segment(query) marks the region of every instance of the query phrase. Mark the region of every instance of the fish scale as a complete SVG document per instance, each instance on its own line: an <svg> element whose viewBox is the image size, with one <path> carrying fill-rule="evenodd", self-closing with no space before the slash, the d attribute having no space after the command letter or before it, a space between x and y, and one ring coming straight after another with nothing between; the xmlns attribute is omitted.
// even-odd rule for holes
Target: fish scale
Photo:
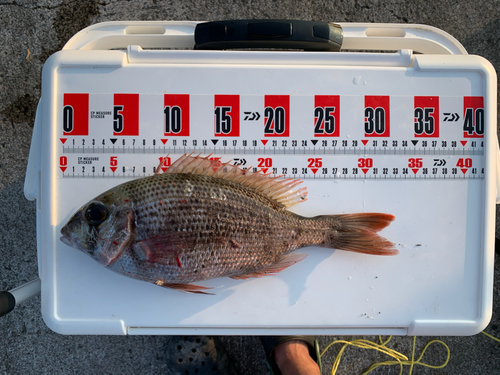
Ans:
<svg viewBox="0 0 500 375"><path fill-rule="evenodd" d="M224 276L240 279L275 274L303 259L304 255L291 253L300 248L313 245L381 255L396 255L397 251L390 242L375 234L394 219L393 215L378 213L327 215L307 218L288 211L287 207L306 199L305 189L293 189L300 181L289 179L280 179L259 173L244 171L234 166L212 161L207 158L184 155L164 173L127 182L100 195L79 210L61 231L63 241L87 253L113 271L138 279L187 292L202 293L205 287L188 284L194 282ZM98 232L97 239L88 234Z"/></svg>

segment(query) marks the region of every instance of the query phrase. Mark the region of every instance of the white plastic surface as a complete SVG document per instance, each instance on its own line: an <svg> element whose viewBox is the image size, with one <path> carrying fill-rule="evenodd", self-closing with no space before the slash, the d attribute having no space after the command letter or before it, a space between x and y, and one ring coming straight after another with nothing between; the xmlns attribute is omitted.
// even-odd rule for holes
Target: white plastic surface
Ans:
<svg viewBox="0 0 500 375"><path fill-rule="evenodd" d="M198 22L186 21L114 21L96 24L86 28L78 33L67 42L63 49L96 50L125 48L130 45L140 45L143 49L150 48L169 48L190 49L194 48L194 30ZM411 49L419 53L432 54L468 54L463 46L454 38L446 32L431 26L414 24L398 24L338 23L343 27L344 39L342 49L347 50L389 50Z"/></svg>
<svg viewBox="0 0 500 375"><path fill-rule="evenodd" d="M36 183L38 170L28 170L26 195L38 199L38 229L43 318L51 329L64 334L361 334L472 335L487 325L492 314L493 248L498 146L496 139L496 76L489 63L475 56L442 56L412 55L406 52L373 59L371 54L335 54L287 52L288 63L283 62L280 54L261 52L253 64L245 64L245 57L252 61L252 52L221 53L231 64L213 61L217 53L198 51L143 51L136 46L125 51L66 50L52 56L43 68L42 109L36 114L40 146L40 182ZM293 108L305 108L314 95L333 93L341 98L340 122L344 126L341 140L359 139L356 127L364 124L355 111L363 106L363 95L391 95L393 133L387 140L401 140L414 118L402 114L413 105L413 95L438 95L454 111L463 115L462 96L484 96L485 113L484 154L470 156L487 170L483 179L365 179L305 180L310 200L295 207L295 211L306 216L350 212L391 212L397 220L381 234L395 243L401 254L395 257L377 257L312 247L298 251L309 255L306 259L275 276L239 281L222 278L199 283L213 288L214 296L189 295L131 279L112 273L84 254L59 242L59 230L75 210L99 193L129 179L123 178L71 178L60 171L60 156L77 157L83 153L62 153L62 102L64 93L89 93L93 95L90 110L105 110L113 93L139 93L141 97L140 138L150 139L164 121L150 110L167 93L189 93L197 110L191 112L191 120L203 140L213 133L213 122L201 130L206 114L214 114L207 98L219 93L240 95L255 110L259 97L269 93L290 95ZM133 159L156 166L160 153L129 155L116 153L121 166L131 169ZM302 128L311 114L306 110L294 112L290 139L302 139ZM112 132L95 119L88 140L112 137ZM259 126L250 123L242 127L242 137L260 140ZM302 155L272 156L278 161L300 162ZM316 154L328 160L337 158L339 163L351 156ZM176 33L185 36L182 29L195 23L175 23ZM451 125L441 121L443 134L452 131ZM82 39L74 37L66 47L71 49ZM108 162L113 153L95 154ZM78 49L99 38L89 37ZM82 137L74 136L67 139L81 143ZM383 65L385 60L399 62L390 66ZM39 153L35 146L30 155L30 159ZM222 157L227 160L239 155L230 154ZM323 63L313 63L318 57Z"/></svg>

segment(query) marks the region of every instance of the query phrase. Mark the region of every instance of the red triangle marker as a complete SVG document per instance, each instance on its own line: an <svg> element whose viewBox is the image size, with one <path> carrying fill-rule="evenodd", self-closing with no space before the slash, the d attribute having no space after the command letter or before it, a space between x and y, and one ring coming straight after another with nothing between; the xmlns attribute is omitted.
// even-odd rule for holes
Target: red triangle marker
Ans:
<svg viewBox="0 0 500 375"><path fill-rule="evenodd" d="M365 174L368 172L369 168L362 168L362 170L364 173Z"/></svg>
<svg viewBox="0 0 500 375"><path fill-rule="evenodd" d="M460 141L463 146L465 146L467 142L468 141Z"/></svg>
<svg viewBox="0 0 500 375"><path fill-rule="evenodd" d="M469 168L463 168L460 170L464 173L462 174L466 174L466 173L468 169Z"/></svg>
<svg viewBox="0 0 500 375"><path fill-rule="evenodd" d="M411 170L415 173L413 174L417 174L417 173L419 169L420 168L416 168Z"/></svg>
<svg viewBox="0 0 500 375"><path fill-rule="evenodd" d="M63 167L61 165L60 169L62 170L63 174L67 168L68 167Z"/></svg>
<svg viewBox="0 0 500 375"><path fill-rule="evenodd" d="M264 174L267 173L268 169L269 168L262 168L261 170Z"/></svg>
<svg viewBox="0 0 500 375"><path fill-rule="evenodd" d="M311 168L311 170L315 175L318 170L318 168Z"/></svg>
<svg viewBox="0 0 500 375"><path fill-rule="evenodd" d="M165 145L168 140L169 139L161 139L162 143Z"/></svg>
<svg viewBox="0 0 500 375"><path fill-rule="evenodd" d="M362 142L364 146L365 144L365 147L368 142L368 140L362 140L361 142Z"/></svg>
<svg viewBox="0 0 500 375"><path fill-rule="evenodd" d="M262 145L266 145L268 141L269 140L262 140L260 141L264 144Z"/></svg>
<svg viewBox="0 0 500 375"><path fill-rule="evenodd" d="M116 172L117 167L110 167L110 168L114 174L115 170Z"/></svg>
<svg viewBox="0 0 500 375"><path fill-rule="evenodd" d="M167 167L161 167L161 170L164 172L169 168Z"/></svg>
<svg viewBox="0 0 500 375"><path fill-rule="evenodd" d="M66 144L65 143L67 140L67 138L60 138L60 142L61 140L62 144Z"/></svg>

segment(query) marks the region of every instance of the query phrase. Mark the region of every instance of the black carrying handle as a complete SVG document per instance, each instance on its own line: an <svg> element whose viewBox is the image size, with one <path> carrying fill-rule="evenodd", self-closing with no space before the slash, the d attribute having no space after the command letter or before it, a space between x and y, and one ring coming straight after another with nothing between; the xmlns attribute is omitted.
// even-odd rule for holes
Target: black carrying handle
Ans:
<svg viewBox="0 0 500 375"><path fill-rule="evenodd" d="M297 49L309 51L340 51L343 39L342 28L336 24L323 22L288 20L230 20L199 23L195 29L195 49L202 50L265 48L290 49Z"/></svg>

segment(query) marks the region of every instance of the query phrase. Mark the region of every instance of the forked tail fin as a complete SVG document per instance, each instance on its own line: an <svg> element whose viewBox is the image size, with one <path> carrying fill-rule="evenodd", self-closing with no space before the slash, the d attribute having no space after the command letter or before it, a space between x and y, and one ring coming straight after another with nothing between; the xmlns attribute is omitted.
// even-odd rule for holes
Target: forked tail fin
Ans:
<svg viewBox="0 0 500 375"><path fill-rule="evenodd" d="M395 218L393 215L381 213L360 213L358 214L352 214L325 216L321 217L327 220L330 218L335 223L334 228L326 232L324 241L320 246L350 251L376 255L396 255L400 252L395 248L393 243L377 234L377 232L388 226Z"/></svg>

